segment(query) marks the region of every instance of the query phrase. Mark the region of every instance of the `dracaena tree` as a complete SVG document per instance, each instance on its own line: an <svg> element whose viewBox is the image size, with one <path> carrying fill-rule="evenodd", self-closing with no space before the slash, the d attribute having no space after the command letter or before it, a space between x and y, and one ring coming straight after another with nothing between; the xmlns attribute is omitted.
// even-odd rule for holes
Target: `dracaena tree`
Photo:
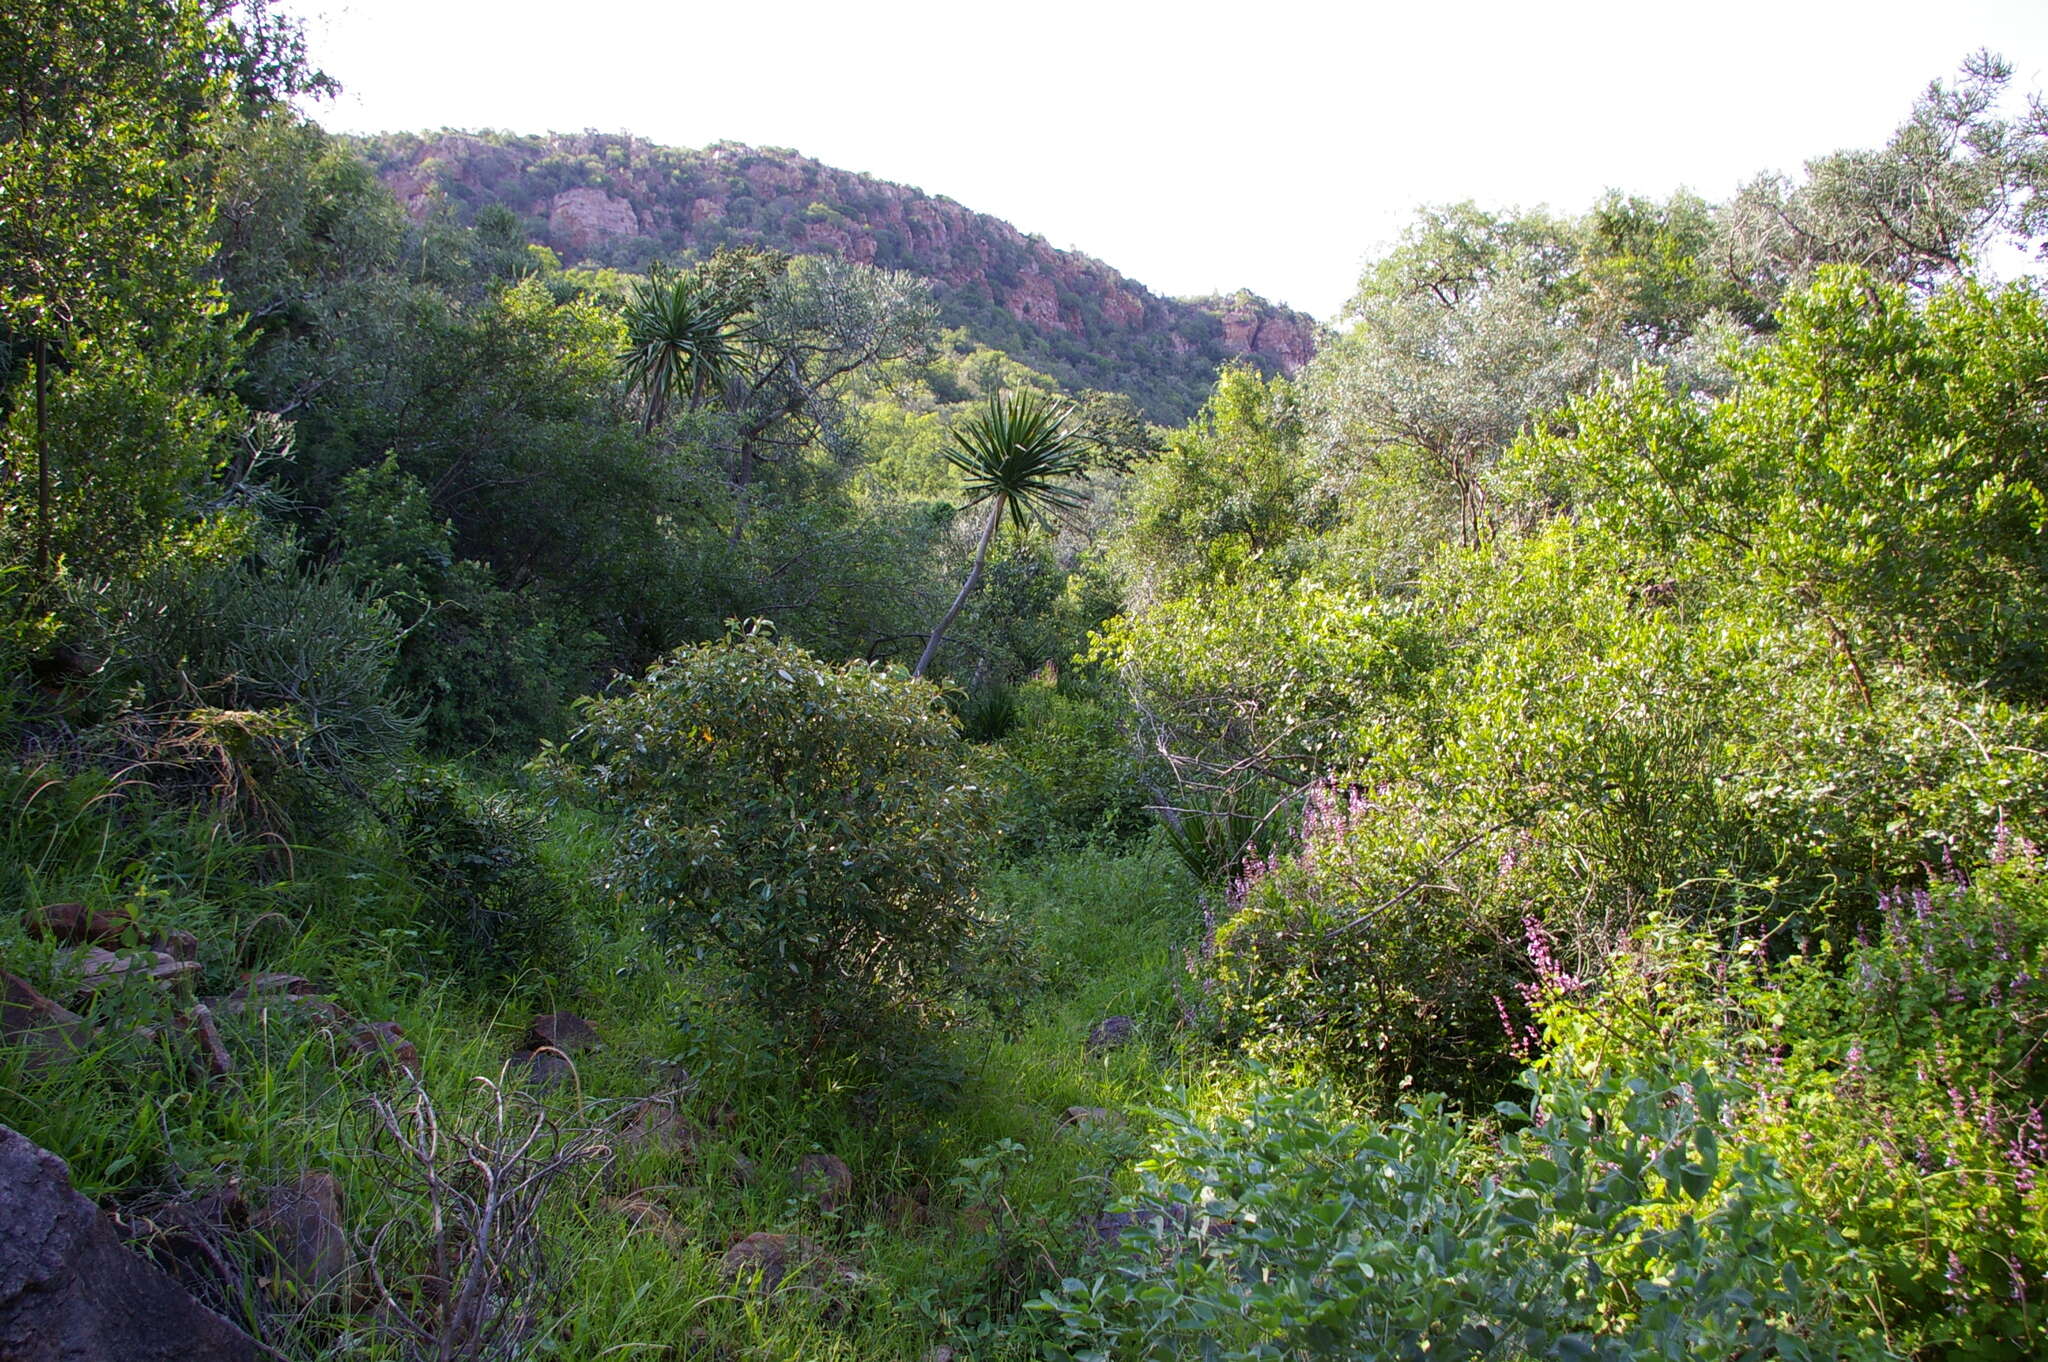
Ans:
<svg viewBox="0 0 2048 1362"><path fill-rule="evenodd" d="M1070 424L1071 409L1028 392L991 395L987 409L956 428L945 458L963 475L968 496L966 507L987 503L988 509L971 569L959 592L932 632L912 675L922 677L939 649L945 635L981 578L993 538L1006 515L1022 530L1057 513L1077 508L1085 498L1066 483L1085 474L1089 444Z"/></svg>
<svg viewBox="0 0 2048 1362"><path fill-rule="evenodd" d="M737 319L745 306L694 273L680 273L656 264L647 280L636 286L624 312L629 342L620 359L630 389L638 391L643 401L643 430L650 430L662 419L676 394L686 393L690 407L699 406L708 392L721 385L737 363L744 329Z"/></svg>

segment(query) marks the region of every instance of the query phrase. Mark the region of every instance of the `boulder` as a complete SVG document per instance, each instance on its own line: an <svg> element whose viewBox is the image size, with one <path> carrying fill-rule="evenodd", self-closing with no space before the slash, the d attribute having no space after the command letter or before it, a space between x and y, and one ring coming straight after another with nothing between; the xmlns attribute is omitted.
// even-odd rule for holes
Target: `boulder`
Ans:
<svg viewBox="0 0 2048 1362"><path fill-rule="evenodd" d="M720 1272L733 1282L753 1281L756 1290L764 1296L785 1288L815 1292L838 1282L851 1284L856 1278L851 1267L808 1238L786 1234L758 1232L742 1237L730 1247L720 1260Z"/></svg>
<svg viewBox="0 0 2048 1362"><path fill-rule="evenodd" d="M629 1221L632 1232L649 1233L660 1238L672 1247L679 1247L689 1242L691 1234L666 1206L660 1203L651 1191L643 1189L630 1192L621 1197L605 1199L603 1206Z"/></svg>
<svg viewBox="0 0 2048 1362"><path fill-rule="evenodd" d="M69 1061L88 1044L91 1032L84 1019L46 997L16 975L0 972L0 1040L28 1048L30 1065Z"/></svg>
<svg viewBox="0 0 2048 1362"><path fill-rule="evenodd" d="M925 1200L912 1192L897 1192L887 1197L882 1204L883 1224L901 1235L923 1227L930 1223L930 1212Z"/></svg>
<svg viewBox="0 0 2048 1362"><path fill-rule="evenodd" d="M533 1020L526 1035L525 1047L530 1050L552 1048L566 1055L575 1055L599 1048L602 1042L594 1027L586 1020L571 1012L555 1012L537 1015Z"/></svg>
<svg viewBox="0 0 2048 1362"><path fill-rule="evenodd" d="M318 1171L305 1173L291 1183L268 1189L257 1197L248 1223L267 1262L266 1276L283 1303L292 1307L331 1302L348 1291L353 1269L353 1251L344 1226L339 1183L330 1172Z"/></svg>
<svg viewBox="0 0 2048 1362"><path fill-rule="evenodd" d="M406 1074L416 1076L419 1072L419 1054L415 1045L406 1038L399 1023L386 1021L361 1025L349 1034L347 1047L354 1055L373 1058L380 1063L389 1063Z"/></svg>
<svg viewBox="0 0 2048 1362"><path fill-rule="evenodd" d="M1097 1022L1086 1037L1085 1048L1089 1053L1097 1053L1122 1046L1132 1040L1135 1034L1135 1022L1129 1015L1114 1015Z"/></svg>
<svg viewBox="0 0 2048 1362"><path fill-rule="evenodd" d="M670 1100L648 1099L635 1105L627 1115L620 1137L621 1147L633 1151L651 1150L693 1157L704 1135L699 1127Z"/></svg>
<svg viewBox="0 0 2048 1362"><path fill-rule="evenodd" d="M197 962L200 943L197 935L187 930L172 928L161 928L150 932L149 945L179 961Z"/></svg>
<svg viewBox="0 0 2048 1362"><path fill-rule="evenodd" d="M22 915L23 926L32 935L48 936L65 946L119 946L136 923L130 913L117 910L89 910L79 903L57 903L27 910Z"/></svg>
<svg viewBox="0 0 2048 1362"><path fill-rule="evenodd" d="M505 1075L508 1080L520 1082L536 1087L552 1087L572 1078L574 1074L574 1066L566 1057L550 1049L536 1049L515 1053L506 1061Z"/></svg>
<svg viewBox="0 0 2048 1362"><path fill-rule="evenodd" d="M843 1206L851 1196L853 1179L850 1169L840 1158L827 1153L813 1153L802 1156L795 1165L791 1179L794 1191L798 1197L814 1202L822 1213L829 1214Z"/></svg>
<svg viewBox="0 0 2048 1362"><path fill-rule="evenodd" d="M113 1224L71 1186L64 1162L11 1129L0 1126L0 1293L0 1357L15 1362L256 1362L257 1344L227 1320L200 1305L168 1275L122 1245Z"/></svg>
<svg viewBox="0 0 2048 1362"><path fill-rule="evenodd" d="M232 1001L245 1001L257 999L272 1000L272 996L309 996L318 991L312 983L304 977L291 974L270 972L258 972L245 975L241 984L227 997Z"/></svg>

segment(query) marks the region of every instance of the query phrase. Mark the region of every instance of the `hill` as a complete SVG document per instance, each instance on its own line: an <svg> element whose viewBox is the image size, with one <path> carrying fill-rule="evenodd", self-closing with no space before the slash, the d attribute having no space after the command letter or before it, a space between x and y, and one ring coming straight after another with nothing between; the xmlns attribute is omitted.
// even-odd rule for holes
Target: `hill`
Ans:
<svg viewBox="0 0 2048 1362"><path fill-rule="evenodd" d="M944 197L831 167L791 151L722 143L700 150L663 147L624 134L535 135L447 132L383 135L357 140L359 149L416 218L441 209L465 224L485 205L501 204L520 216L531 238L556 251L565 262L638 269L659 256L704 256L722 246L757 245L794 253L828 252L931 279L946 323L1073 386L1127 392L1162 423L1183 421L1202 403L1220 363L1245 355L1270 371L1292 373L1314 351L1314 320L1248 293L1184 300L1160 297L1096 259L1061 249Z"/></svg>

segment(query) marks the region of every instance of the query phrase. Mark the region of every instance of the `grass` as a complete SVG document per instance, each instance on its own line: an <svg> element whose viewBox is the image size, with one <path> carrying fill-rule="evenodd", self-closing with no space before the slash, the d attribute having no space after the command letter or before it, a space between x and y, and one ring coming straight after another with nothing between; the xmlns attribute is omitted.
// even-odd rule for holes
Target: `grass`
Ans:
<svg viewBox="0 0 2048 1362"><path fill-rule="evenodd" d="M423 1089L452 1120L501 1069L534 1011L569 1008L591 1019L607 1044L578 1062L577 1083L545 1098L564 1120L619 1126L636 1102L677 1088L699 1137L690 1151L628 1150L559 1182L539 1220L560 1293L532 1353L556 1358L920 1359L941 1343L966 1359L1036 1357L1034 1327L1019 1307L1079 1263L1100 1208L1141 1141L1143 1107L1170 1085L1201 1084L1173 1041L1182 952L1200 929L1192 889L1170 851L1065 851L998 869L985 885L992 906L1018 923L1036 984L999 1015L981 1015L886 1064L783 1054L708 973L673 970L653 958L631 912L580 890L572 942L510 981L460 981L448 947L418 930L419 888L374 826L361 829L339 850L300 849L288 859L218 835L205 821L87 777L62 782L19 776L0 844L17 871L0 924L0 965L37 983L50 981L51 948L23 934L17 910L59 898L134 909L146 926L180 926L201 938L201 996L225 994L251 966L306 974L362 1021L397 1021L420 1050ZM13 1047L0 1048L0 1120L68 1159L80 1190L106 1204L159 1205L235 1181L251 1191L321 1168L340 1180L352 1241L362 1249L412 1196L369 1151L363 1099L400 1083L317 1029L269 1011L221 1020L235 1074L208 1083L185 1062L165 1000L141 983L95 1000L96 1047L73 1064L30 1070ZM787 1290L767 1300L718 1270L727 1245L755 1231L804 1235L846 1264L849 1276L815 1297ZM263 1327L295 1357L397 1357L356 1315L299 1315L286 1300L268 1306ZM587 815L560 815L540 855L561 883L584 885L604 833ZM813 1151L837 1155L854 1174L847 1204L824 1212L790 1183L796 1160ZM1092 1024L1113 1013L1138 1019L1134 1043L1096 1055L1082 1044ZM1127 1126L1061 1128L1072 1105L1133 1113ZM665 1211L638 1224L616 1204L631 1196Z"/></svg>

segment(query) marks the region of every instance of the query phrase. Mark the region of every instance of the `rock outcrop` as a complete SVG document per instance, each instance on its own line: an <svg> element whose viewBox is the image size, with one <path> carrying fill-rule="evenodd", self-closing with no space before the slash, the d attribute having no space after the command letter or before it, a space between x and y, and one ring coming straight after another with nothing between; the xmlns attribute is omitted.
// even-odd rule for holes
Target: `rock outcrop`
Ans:
<svg viewBox="0 0 2048 1362"><path fill-rule="evenodd" d="M9 1128L0 1125L0 1358L14 1362L253 1362L260 1355L254 1341L227 1320L200 1305L168 1275L123 1246L113 1224L72 1187L65 1162Z"/></svg>
<svg viewBox="0 0 2048 1362"><path fill-rule="evenodd" d="M1239 357L1290 375L1314 353L1314 320L1244 292L1226 297L1178 300L1157 296L1104 263L922 190L829 167L791 151L723 143L699 150L661 147L630 136L590 133L541 137L446 133L385 135L355 143L385 183L416 217L447 208L461 218L492 202L521 215L530 235L566 261L640 269L656 257L704 256L723 246L763 246L794 253L827 253L879 267L904 270L930 280L946 323L1071 385L1127 392L1157 421L1179 422L1192 414L1209 390L1218 364Z"/></svg>

